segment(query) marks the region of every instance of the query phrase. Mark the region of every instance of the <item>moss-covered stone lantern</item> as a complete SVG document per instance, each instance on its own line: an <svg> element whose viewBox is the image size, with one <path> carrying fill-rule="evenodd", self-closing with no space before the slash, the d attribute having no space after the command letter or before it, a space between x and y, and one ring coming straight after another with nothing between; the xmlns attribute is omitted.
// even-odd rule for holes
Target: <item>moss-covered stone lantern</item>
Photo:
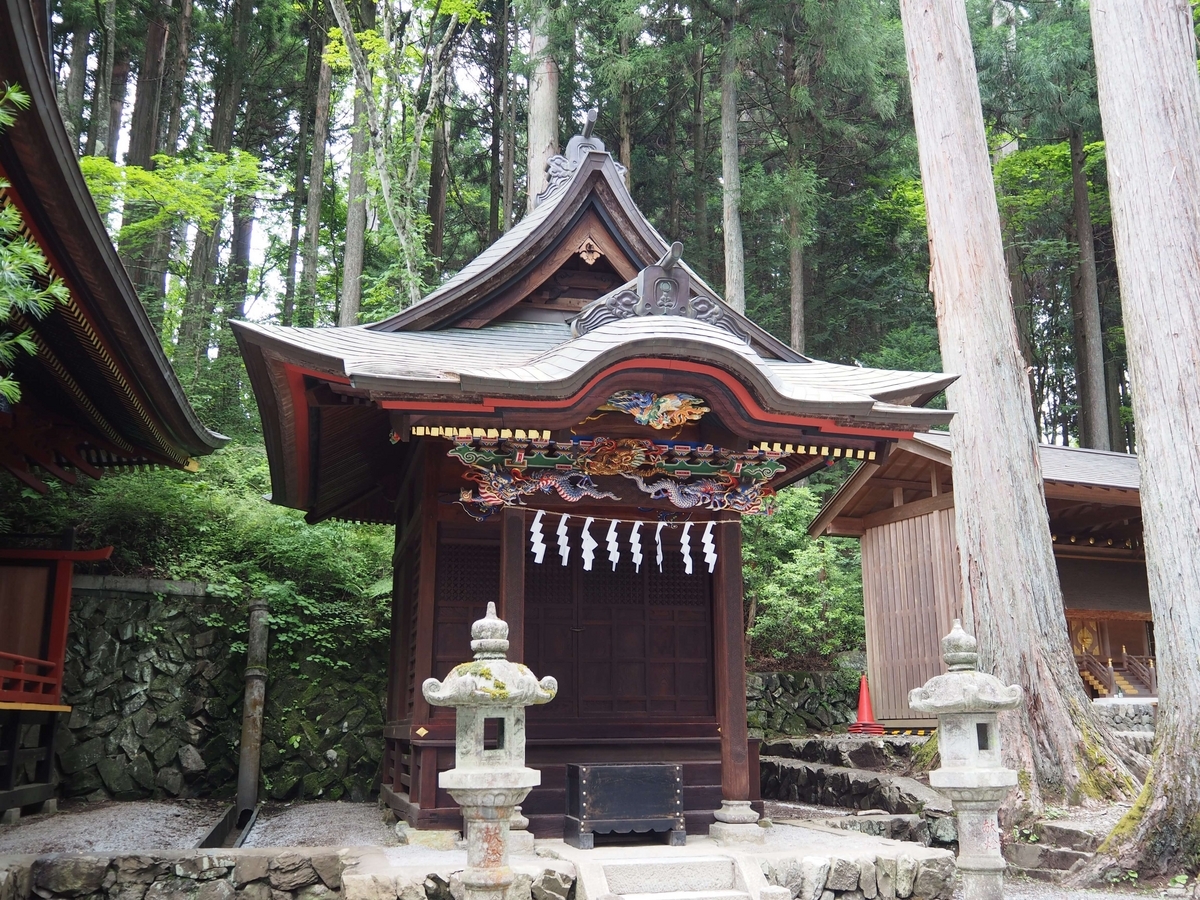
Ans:
<svg viewBox="0 0 1200 900"><path fill-rule="evenodd" d="M1002 857L997 812L1004 798L1017 782L1016 772L1002 765L997 719L1000 711L1017 707L1023 698L1020 686L1006 686L994 676L978 671L977 640L963 630L957 618L950 633L942 641L943 657L949 671L930 679L923 687L910 691L909 704L913 709L938 715L938 745L942 767L930 773L930 784L951 799L958 819L959 853L957 862L967 900L1001 900L1003 893L1003 873L1006 865Z"/></svg>
<svg viewBox="0 0 1200 900"><path fill-rule="evenodd" d="M495 603L489 603L485 617L475 622L471 631L474 660L454 667L442 683L432 677L423 683L423 694L430 704L456 708L456 766L439 774L438 785L447 790L462 809L469 862L462 878L467 900L502 900L514 876L508 865L508 839L513 810L540 781L540 772L525 766L525 706L548 703L557 693L557 681L549 676L539 681L526 666L507 660L509 626L496 616ZM485 734L494 725L496 735L493 748L486 745Z"/></svg>

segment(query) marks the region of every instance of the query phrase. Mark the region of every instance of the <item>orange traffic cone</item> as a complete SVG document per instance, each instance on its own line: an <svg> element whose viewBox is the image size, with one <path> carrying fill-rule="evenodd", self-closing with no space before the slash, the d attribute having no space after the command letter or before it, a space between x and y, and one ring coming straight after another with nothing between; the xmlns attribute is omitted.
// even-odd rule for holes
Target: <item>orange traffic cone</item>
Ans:
<svg viewBox="0 0 1200 900"><path fill-rule="evenodd" d="M857 718L855 722L849 726L848 732L854 734L879 735L884 734L884 728L875 721L869 691L867 676L863 674L860 684Z"/></svg>

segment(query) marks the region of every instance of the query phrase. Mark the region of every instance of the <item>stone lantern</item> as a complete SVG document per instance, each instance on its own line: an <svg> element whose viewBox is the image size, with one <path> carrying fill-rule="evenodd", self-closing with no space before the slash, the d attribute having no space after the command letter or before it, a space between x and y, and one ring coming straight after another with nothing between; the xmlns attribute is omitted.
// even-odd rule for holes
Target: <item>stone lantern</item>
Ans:
<svg viewBox="0 0 1200 900"><path fill-rule="evenodd" d="M462 809L469 864L461 876L467 900L502 900L514 876L508 865L509 831L514 809L540 781L541 772L525 767L525 706L550 702L557 692L557 681L549 676L539 682L527 666L507 660L509 625L496 616L495 603L489 603L485 617L475 622L471 630L474 659L453 668L443 683L431 677L424 682L422 691L429 704L456 708L456 767L439 774L439 786L447 790ZM495 726L495 747L486 747L485 728Z"/></svg>
<svg viewBox="0 0 1200 900"><path fill-rule="evenodd" d="M958 868L962 874L965 900L1001 900L1005 865L1001 850L997 812L1004 798L1017 782L1016 772L1002 766L997 718L1000 711L1016 708L1023 699L1020 686L1006 686L994 676L978 671L977 641L963 630L957 618L949 635L942 639L943 657L949 672L930 679L924 686L910 691L909 704L913 709L938 715L938 745L942 767L930 773L930 785L949 797L957 814L959 843Z"/></svg>

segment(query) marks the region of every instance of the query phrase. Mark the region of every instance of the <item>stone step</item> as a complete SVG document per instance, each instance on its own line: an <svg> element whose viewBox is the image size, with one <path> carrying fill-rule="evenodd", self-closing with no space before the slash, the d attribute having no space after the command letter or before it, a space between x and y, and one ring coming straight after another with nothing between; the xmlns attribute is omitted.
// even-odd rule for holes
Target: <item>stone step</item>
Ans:
<svg viewBox="0 0 1200 900"><path fill-rule="evenodd" d="M751 900L750 895L744 892L733 890L684 890L680 891L649 893L629 893L621 895L626 900Z"/></svg>
<svg viewBox="0 0 1200 900"><path fill-rule="evenodd" d="M1004 847L1003 852L1005 858L1011 865L1023 869L1043 869L1063 872L1068 870L1078 862L1089 860L1093 857L1093 853L1051 846L1041 843L1013 843Z"/></svg>
<svg viewBox="0 0 1200 900"><path fill-rule="evenodd" d="M1062 870L1042 869L1035 868L1029 869L1014 866L1010 866L1007 871L1006 877L1020 877L1055 884L1059 882L1064 873Z"/></svg>
<svg viewBox="0 0 1200 900"><path fill-rule="evenodd" d="M709 856L672 859L668 860L642 859L618 860L601 864L611 893L629 896L647 897L654 895L665 897L681 893L685 894L735 891L735 865L731 857Z"/></svg>
<svg viewBox="0 0 1200 900"><path fill-rule="evenodd" d="M1084 826L1067 822L1044 822L1041 827L1042 842L1046 845L1088 853L1093 852L1098 848L1103 838Z"/></svg>

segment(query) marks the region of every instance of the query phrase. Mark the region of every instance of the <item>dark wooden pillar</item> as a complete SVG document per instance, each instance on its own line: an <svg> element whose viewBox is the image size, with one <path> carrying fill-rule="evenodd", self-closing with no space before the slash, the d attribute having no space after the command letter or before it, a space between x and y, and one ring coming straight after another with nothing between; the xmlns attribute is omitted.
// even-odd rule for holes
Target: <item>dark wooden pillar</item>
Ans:
<svg viewBox="0 0 1200 900"><path fill-rule="evenodd" d="M419 476L424 479L421 504L422 530L418 578L415 661L412 723L416 725L429 723L430 711L421 689L424 680L432 676L433 636L434 632L438 542L437 461L433 446L425 446L422 470Z"/></svg>
<svg viewBox="0 0 1200 900"><path fill-rule="evenodd" d="M721 727L722 800L751 800L750 784L747 717L746 712L741 527L740 520L718 524L716 541L718 557L714 583L714 624L717 716Z"/></svg>
<svg viewBox="0 0 1200 900"><path fill-rule="evenodd" d="M499 615L509 624L509 660L524 663L523 645L524 641L525 571L525 513L519 509L507 508L502 511L501 530L501 549Z"/></svg>

